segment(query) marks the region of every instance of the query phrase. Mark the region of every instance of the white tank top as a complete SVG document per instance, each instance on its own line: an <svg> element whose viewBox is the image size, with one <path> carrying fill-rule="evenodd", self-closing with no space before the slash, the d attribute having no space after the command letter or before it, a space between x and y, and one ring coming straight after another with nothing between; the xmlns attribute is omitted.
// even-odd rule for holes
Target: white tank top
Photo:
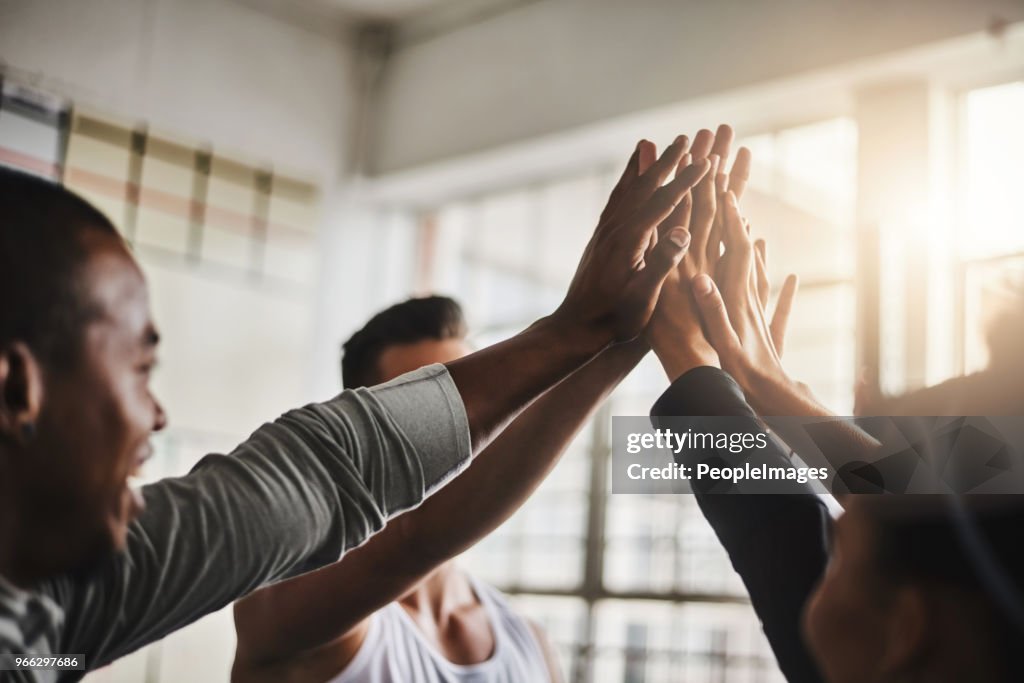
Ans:
<svg viewBox="0 0 1024 683"><path fill-rule="evenodd" d="M491 657L484 662L468 665L454 664L443 657L421 632L409 614L396 602L391 603L371 616L367 635L358 653L346 668L327 683L551 683L544 655L528 622L513 611L500 591L469 576L472 588L484 608L494 635L495 646Z"/></svg>

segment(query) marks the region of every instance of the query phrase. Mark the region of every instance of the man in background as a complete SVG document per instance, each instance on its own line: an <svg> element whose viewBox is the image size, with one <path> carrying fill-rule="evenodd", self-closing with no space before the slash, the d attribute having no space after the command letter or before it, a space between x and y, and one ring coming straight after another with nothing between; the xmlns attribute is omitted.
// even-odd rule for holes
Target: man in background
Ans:
<svg viewBox="0 0 1024 683"><path fill-rule="evenodd" d="M501 434L472 467L427 504L399 518L369 543L323 570L266 588L235 604L238 647L233 674L235 681L297 681L347 683L358 681L424 683L562 681L558 664L543 632L511 609L501 592L460 570L451 558L493 530L525 501L552 468L597 406L646 353L646 343L636 342L609 349L539 399ZM373 385L427 364L450 362L469 353L465 322L458 303L442 296L407 300L376 315L345 343L341 369L345 388Z"/></svg>

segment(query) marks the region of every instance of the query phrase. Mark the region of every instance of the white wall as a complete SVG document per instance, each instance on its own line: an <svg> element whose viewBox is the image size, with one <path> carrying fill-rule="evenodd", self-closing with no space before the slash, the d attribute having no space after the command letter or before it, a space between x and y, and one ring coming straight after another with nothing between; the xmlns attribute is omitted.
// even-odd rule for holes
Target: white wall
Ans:
<svg viewBox="0 0 1024 683"><path fill-rule="evenodd" d="M288 24L232 0L0 0L0 60L16 70L38 76L43 87L129 119L140 119L177 134L216 143L218 147L316 175L330 182L340 174L351 107L350 49L342 37L320 34Z"/></svg>
<svg viewBox="0 0 1024 683"><path fill-rule="evenodd" d="M349 137L358 99L353 78L353 42L343 26L327 20L289 24L238 0L0 0L0 59L11 75L109 115L145 122L176 137L211 143L219 150L255 162L268 161L287 172L311 176L325 189L324 218L319 240L323 276L315 296L310 296L310 319L292 331L292 346L301 346L301 381L280 392L281 402L298 400L295 386L302 388L301 401L337 391L338 343L382 300L363 248L374 241L380 226L342 190L351 143ZM224 376L244 374L250 355L240 348ZM167 308L163 317L178 322L177 309ZM155 268L150 268L150 279L161 279Z"/></svg>
<svg viewBox="0 0 1024 683"><path fill-rule="evenodd" d="M1024 5L1017 0L934 1L930 0L759 0L680 1L656 0L539 0L503 14L406 46L398 51L387 70L375 143L374 170L383 174L534 137L569 130L606 119L926 43L983 30L995 19L1024 20Z"/></svg>

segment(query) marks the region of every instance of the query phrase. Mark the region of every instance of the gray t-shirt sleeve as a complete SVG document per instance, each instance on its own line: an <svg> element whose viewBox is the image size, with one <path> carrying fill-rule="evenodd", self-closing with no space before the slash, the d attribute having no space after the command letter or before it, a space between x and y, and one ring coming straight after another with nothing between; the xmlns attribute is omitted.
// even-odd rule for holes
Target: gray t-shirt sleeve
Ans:
<svg viewBox="0 0 1024 683"><path fill-rule="evenodd" d="M90 669L105 664L224 606L261 585L333 561L381 529L389 516L414 507L468 464L472 451L464 406L445 367L434 364L377 387L346 392L331 401L294 410L259 429L229 455L207 455L188 476L164 480L144 488L145 510L130 526L126 551L106 562L87 577L63 577L43 587L66 612L58 652L84 653Z"/></svg>

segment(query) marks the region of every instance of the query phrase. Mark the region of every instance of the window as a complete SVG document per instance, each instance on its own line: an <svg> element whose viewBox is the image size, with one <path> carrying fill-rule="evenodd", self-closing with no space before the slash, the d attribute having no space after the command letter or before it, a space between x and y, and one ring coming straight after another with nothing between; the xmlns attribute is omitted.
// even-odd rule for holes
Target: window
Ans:
<svg viewBox="0 0 1024 683"><path fill-rule="evenodd" d="M526 613L547 627L572 681L782 680L739 579L692 497L668 495L610 495L607 473L611 415L644 415L667 384L659 364L651 355L621 385L593 423L581 433L552 474L515 516L461 559L467 568L511 593ZM744 202L757 233L769 240L769 274L778 285L790 270L801 274L801 287L787 344L792 372L841 413L849 410L855 373L854 188L856 172L856 129L851 119L835 119L740 140L754 152L755 168ZM434 241L428 286L462 300L479 345L506 338L558 305L620 168L604 168L441 205L422 221Z"/></svg>
<svg viewBox="0 0 1024 683"><path fill-rule="evenodd" d="M17 168L56 180L61 177L68 110L65 103L59 99L0 78L0 164Z"/></svg>
<svg viewBox="0 0 1024 683"><path fill-rule="evenodd" d="M1018 123L1024 119L1024 80L968 91L962 98L962 176L958 179L964 191L955 231L954 266L960 293L959 310L955 315L963 322L954 330L960 338L960 368L967 372L981 370L988 362L984 331L996 307L1019 301L1024 289L1024 232L1021 225L1019 175L1015 162L1024 152L1024 132Z"/></svg>

